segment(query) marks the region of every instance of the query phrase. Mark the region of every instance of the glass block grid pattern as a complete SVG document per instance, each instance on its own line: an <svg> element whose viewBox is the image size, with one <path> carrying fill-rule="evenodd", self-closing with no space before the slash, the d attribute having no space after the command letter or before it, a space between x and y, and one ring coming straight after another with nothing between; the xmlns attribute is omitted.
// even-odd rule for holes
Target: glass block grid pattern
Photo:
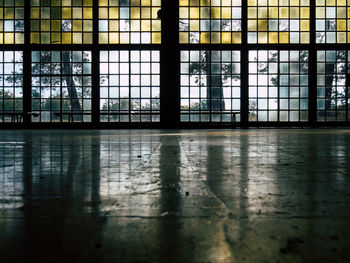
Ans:
<svg viewBox="0 0 350 263"><path fill-rule="evenodd" d="M0 0L0 44L24 44L24 0Z"/></svg>
<svg viewBox="0 0 350 263"><path fill-rule="evenodd" d="M349 102L350 69L349 71L350 62L349 57L350 51L340 50L323 50L317 52L317 120L321 122L328 121L347 121L350 115L349 108L350 100Z"/></svg>
<svg viewBox="0 0 350 263"><path fill-rule="evenodd" d="M31 6L30 15L31 21L30 26L31 30L30 37L31 44L92 44L93 39L92 35L93 27L93 12L92 5L93 0L47 0L43 1L37 0L31 0Z"/></svg>
<svg viewBox="0 0 350 263"><path fill-rule="evenodd" d="M179 15L180 18L179 23L179 32L180 43L185 44L191 43L206 44L241 44L241 0L180 0Z"/></svg>
<svg viewBox="0 0 350 263"><path fill-rule="evenodd" d="M158 12L161 7L161 0L99 0L99 44L161 44L161 21L158 17Z"/></svg>
<svg viewBox="0 0 350 263"><path fill-rule="evenodd" d="M316 43L350 43L350 0L316 0Z"/></svg>
<svg viewBox="0 0 350 263"><path fill-rule="evenodd" d="M297 122L308 121L308 51L275 51L259 50L249 52L249 121L268 122Z"/></svg>
<svg viewBox="0 0 350 263"><path fill-rule="evenodd" d="M100 122L160 122L160 52L156 50L123 50L121 51L100 51Z"/></svg>
<svg viewBox="0 0 350 263"><path fill-rule="evenodd" d="M195 50L187 51L181 51L181 122L240 122L240 91L241 87L240 66L240 51L219 51Z"/></svg>
<svg viewBox="0 0 350 263"><path fill-rule="evenodd" d="M32 111L39 113L39 117L32 115L32 122L91 122L91 51L32 51Z"/></svg>
<svg viewBox="0 0 350 263"><path fill-rule="evenodd" d="M18 113L22 112L23 106L23 51L0 51L0 122L9 122L14 121L13 113L19 112ZM22 117L21 119L15 121L22 121Z"/></svg>
<svg viewBox="0 0 350 263"><path fill-rule="evenodd" d="M310 17L310 0L248 0L248 43L275 44L300 44L309 43Z"/></svg>

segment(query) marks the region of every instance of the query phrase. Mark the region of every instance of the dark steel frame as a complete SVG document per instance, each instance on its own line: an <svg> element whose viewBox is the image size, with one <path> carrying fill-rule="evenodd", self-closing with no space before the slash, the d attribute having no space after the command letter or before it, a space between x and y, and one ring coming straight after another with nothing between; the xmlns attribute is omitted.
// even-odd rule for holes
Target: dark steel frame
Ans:
<svg viewBox="0 0 350 263"><path fill-rule="evenodd" d="M1 45L1 50L20 50L24 51L23 64L23 112L31 112L31 51L38 50L92 50L92 123L32 123L30 115L24 114L22 123L0 123L0 129L19 129L52 128L79 129L103 129L142 128L163 128L167 129L182 128L230 128L239 127L243 128L254 127L345 127L350 126L350 120L343 122L317 122L317 76L316 72L317 56L317 50L349 50L349 44L316 44L315 29L315 7L315 0L310 0L310 44L281 44L277 45L267 44L247 44L247 1L242 1L242 44L179 44L179 0L162 0L162 9L161 13L162 25L162 44L140 44L120 45L98 44L98 0L93 0L93 44L65 45L42 45L30 44L30 1L25 1L25 45ZM143 123L101 123L99 111L99 50L131 50L160 50L160 74L161 78L160 101L160 123ZM241 52L241 122L233 123L212 123L180 122L180 50L237 50ZM309 122L248 122L248 51L257 49L276 50L309 50Z"/></svg>

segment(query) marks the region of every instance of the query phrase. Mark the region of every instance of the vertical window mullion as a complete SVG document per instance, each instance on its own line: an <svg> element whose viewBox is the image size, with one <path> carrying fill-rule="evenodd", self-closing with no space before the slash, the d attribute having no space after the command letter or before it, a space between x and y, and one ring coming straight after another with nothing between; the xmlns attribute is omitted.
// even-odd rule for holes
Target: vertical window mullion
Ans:
<svg viewBox="0 0 350 263"><path fill-rule="evenodd" d="M315 29L316 17L316 9L315 5L316 1L314 0L310 0L310 34L309 57L309 117L308 115L309 121L309 126L315 126L317 122L317 69L317 56L316 33Z"/></svg>
<svg viewBox="0 0 350 263"><path fill-rule="evenodd" d="M241 127L246 128L248 127L249 109L249 100L248 96L249 84L249 62L248 64L249 56L249 49L247 45L248 28L247 9L247 1L242 1L242 6L241 10L242 14L241 26L242 26L241 30L242 30L241 36L242 40L241 57L241 109Z"/></svg>

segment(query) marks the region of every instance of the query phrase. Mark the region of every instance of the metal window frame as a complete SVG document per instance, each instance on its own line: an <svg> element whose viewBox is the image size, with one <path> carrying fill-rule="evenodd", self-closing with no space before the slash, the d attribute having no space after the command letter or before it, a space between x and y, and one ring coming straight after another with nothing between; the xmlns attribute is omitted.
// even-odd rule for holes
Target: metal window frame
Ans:
<svg viewBox="0 0 350 263"><path fill-rule="evenodd" d="M161 32L162 40L161 44L98 44L98 0L93 0L93 44L73 44L69 45L61 44L52 45L48 44L30 44L30 1L25 1L25 44L1 44L1 50L23 51L23 112L31 112L31 51L40 50L84 50L92 52L92 123L32 123L30 115L24 114L22 123L0 123L0 129L35 129L54 128L77 129L126 129L163 128L167 129L182 128L230 128L239 127L243 128L254 127L345 127L350 126L350 122L317 122L317 76L316 71L318 50L349 50L349 44L316 44L315 16L316 0L310 0L310 44L247 44L247 1L242 1L242 39L241 44L179 44L179 0L162 0L161 18L162 22ZM206 123L180 122L180 50L236 50L241 52L241 122L235 123L210 122ZM99 103L100 99L99 80L100 75L99 68L99 53L103 50L160 50L160 122L114 123L109 122L105 123L100 122ZM248 61L248 54L250 50L307 50L309 54L309 120L305 122L249 122L248 97L249 78Z"/></svg>

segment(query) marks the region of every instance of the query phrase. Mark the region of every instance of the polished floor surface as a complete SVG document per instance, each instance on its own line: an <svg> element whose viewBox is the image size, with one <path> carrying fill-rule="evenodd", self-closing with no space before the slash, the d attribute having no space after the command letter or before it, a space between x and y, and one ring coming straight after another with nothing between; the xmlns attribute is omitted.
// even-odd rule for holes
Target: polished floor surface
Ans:
<svg viewBox="0 0 350 263"><path fill-rule="evenodd" d="M85 130L65 131L58 130L24 131L0 131L0 263L43 262L292 262L350 262L350 130L265 129L253 130L188 130L176 131L154 130L89 131Z"/></svg>

